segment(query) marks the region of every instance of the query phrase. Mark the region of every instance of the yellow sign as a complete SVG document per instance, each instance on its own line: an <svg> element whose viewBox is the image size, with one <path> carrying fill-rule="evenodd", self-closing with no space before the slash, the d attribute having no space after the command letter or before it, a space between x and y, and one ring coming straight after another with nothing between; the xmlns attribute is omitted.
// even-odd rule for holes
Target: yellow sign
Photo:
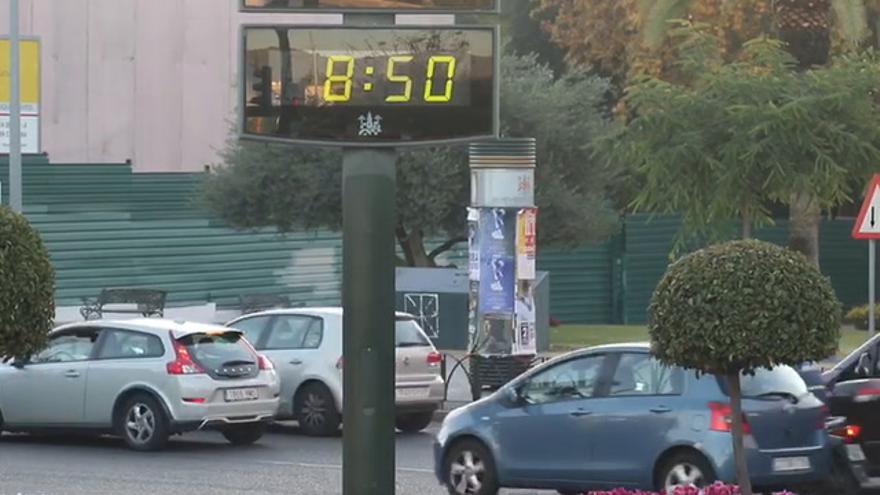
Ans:
<svg viewBox="0 0 880 495"><path fill-rule="evenodd" d="M36 40L22 40L20 45L21 95L22 110L25 114L39 106L40 102L40 42ZM0 104L4 103L8 104L11 100L10 75L10 41L6 39L0 39Z"/></svg>

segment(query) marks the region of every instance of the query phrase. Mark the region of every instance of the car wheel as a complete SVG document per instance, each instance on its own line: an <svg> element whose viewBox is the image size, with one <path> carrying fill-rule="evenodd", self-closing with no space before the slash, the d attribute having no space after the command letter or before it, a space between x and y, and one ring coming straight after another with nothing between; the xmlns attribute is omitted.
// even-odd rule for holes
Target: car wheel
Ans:
<svg viewBox="0 0 880 495"><path fill-rule="evenodd" d="M444 464L444 470L448 490L451 495L496 495L499 489L494 461L491 454L483 444L477 441L467 440L454 445L447 454Z"/></svg>
<svg viewBox="0 0 880 495"><path fill-rule="evenodd" d="M294 401L296 418L302 431L308 436L329 436L337 433L341 422L341 416L335 405L333 397L329 390L323 384L311 384L298 391Z"/></svg>
<svg viewBox="0 0 880 495"><path fill-rule="evenodd" d="M710 485L716 481L713 469L701 454L693 452L683 452L673 456L663 464L656 482L658 491L664 490L668 493L672 493L676 487L693 485L699 488Z"/></svg>
<svg viewBox="0 0 880 495"><path fill-rule="evenodd" d="M433 420L433 412L426 412L424 413L419 413L403 414L398 416L395 423L397 429L404 433L417 433L427 428Z"/></svg>
<svg viewBox="0 0 880 495"><path fill-rule="evenodd" d="M118 428L122 437L130 448L139 451L155 451L164 448L167 444L170 435L168 419L161 405L151 396L144 394L138 394L129 399L121 410L118 420Z"/></svg>
<svg viewBox="0 0 880 495"><path fill-rule="evenodd" d="M261 439L266 431L266 424L256 424L236 425L227 427L222 430L223 435L232 445L249 445L254 443Z"/></svg>

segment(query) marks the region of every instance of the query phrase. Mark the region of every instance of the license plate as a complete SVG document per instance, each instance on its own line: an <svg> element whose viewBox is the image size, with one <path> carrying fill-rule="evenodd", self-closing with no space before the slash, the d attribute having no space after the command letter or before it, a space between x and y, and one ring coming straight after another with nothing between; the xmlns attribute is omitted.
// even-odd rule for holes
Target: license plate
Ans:
<svg viewBox="0 0 880 495"><path fill-rule="evenodd" d="M231 402L254 401L259 399L259 390L255 388L247 388L243 389L230 389L225 391L225 399L227 402Z"/></svg>
<svg viewBox="0 0 880 495"><path fill-rule="evenodd" d="M774 472L785 472L809 470L811 467L810 461L808 457L786 457L782 458L775 458L773 461L773 468Z"/></svg>
<svg viewBox="0 0 880 495"><path fill-rule="evenodd" d="M396 393L397 398L402 399L406 399L427 398L429 394L428 388L422 387L416 388L397 388Z"/></svg>
<svg viewBox="0 0 880 495"><path fill-rule="evenodd" d="M866 457L860 445L846 445L847 449L847 454L850 461L855 462L862 462L866 460Z"/></svg>

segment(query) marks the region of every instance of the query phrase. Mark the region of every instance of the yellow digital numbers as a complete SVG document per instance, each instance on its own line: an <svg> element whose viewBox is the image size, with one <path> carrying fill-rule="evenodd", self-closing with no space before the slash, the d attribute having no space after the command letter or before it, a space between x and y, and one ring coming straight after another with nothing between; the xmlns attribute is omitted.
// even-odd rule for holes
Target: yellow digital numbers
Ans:
<svg viewBox="0 0 880 495"><path fill-rule="evenodd" d="M429 59L427 70L427 77L424 98L426 102L436 103L451 102L454 91L454 78L456 73L457 61L455 57L451 56L434 56ZM447 68L445 88L443 94L434 94L434 79L437 68L437 65L447 64Z"/></svg>
<svg viewBox="0 0 880 495"><path fill-rule="evenodd" d="M326 72L327 76L324 87L324 100L328 102L347 102L351 100L355 67L355 61L354 57L345 55L337 55L328 57ZM335 74L337 64L345 64L346 68L345 74ZM344 88L342 93L335 92L335 85L344 83Z"/></svg>
<svg viewBox="0 0 880 495"><path fill-rule="evenodd" d="M395 83L399 83L404 85L403 94L387 96L386 102L391 103L402 103L411 101L412 97L413 82L411 77L404 75L396 75L396 68L397 64L403 64L411 62L414 58L413 56L393 56L389 58L387 66L387 77L390 82Z"/></svg>

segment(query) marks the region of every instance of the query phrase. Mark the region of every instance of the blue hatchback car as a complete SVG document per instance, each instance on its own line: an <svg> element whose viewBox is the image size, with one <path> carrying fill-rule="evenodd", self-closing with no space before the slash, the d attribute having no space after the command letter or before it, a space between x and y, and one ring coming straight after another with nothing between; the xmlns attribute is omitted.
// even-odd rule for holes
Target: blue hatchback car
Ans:
<svg viewBox="0 0 880 495"><path fill-rule="evenodd" d="M438 479L454 495L494 495L501 488L555 489L563 493L623 487L658 491L681 485L704 485L716 481L735 482L735 469L731 433L731 409L724 381L712 376L663 365L651 356L647 343L596 347L564 355L525 373L489 397L452 412L445 420L435 442L435 468ZM747 457L753 483L760 488L795 488L805 485L813 487L829 478L832 464L831 442L825 428L827 408L811 393L798 373L791 367L781 366L742 377Z"/></svg>

